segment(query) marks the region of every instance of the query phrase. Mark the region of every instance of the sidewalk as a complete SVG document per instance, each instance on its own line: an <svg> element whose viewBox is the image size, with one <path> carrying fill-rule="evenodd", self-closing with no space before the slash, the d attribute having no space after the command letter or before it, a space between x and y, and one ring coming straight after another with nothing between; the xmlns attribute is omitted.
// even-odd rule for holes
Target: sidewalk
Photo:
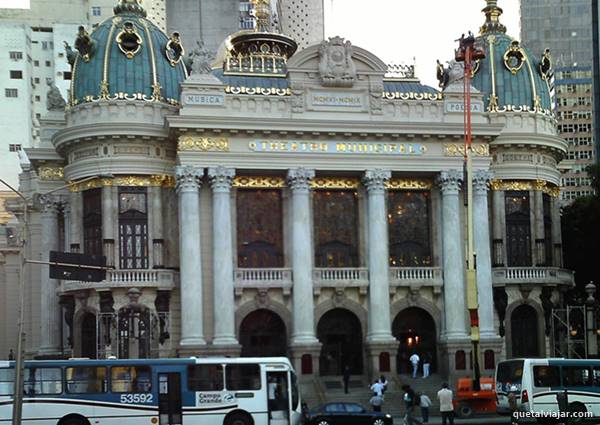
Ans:
<svg viewBox="0 0 600 425"><path fill-rule="evenodd" d="M506 416L490 415L485 416L477 416L473 418L467 419L461 419L455 417L454 423L458 425L464 424L465 425L486 425L493 424L510 425L510 417ZM430 416L427 425L441 425L441 416ZM394 425L403 425L403 417L393 416ZM418 415L414 417L421 422L421 417Z"/></svg>

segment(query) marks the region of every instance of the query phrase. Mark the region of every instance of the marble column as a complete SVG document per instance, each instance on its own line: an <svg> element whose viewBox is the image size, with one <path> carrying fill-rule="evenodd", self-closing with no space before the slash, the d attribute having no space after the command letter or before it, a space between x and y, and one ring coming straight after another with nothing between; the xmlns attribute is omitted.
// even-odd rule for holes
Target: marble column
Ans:
<svg viewBox="0 0 600 425"><path fill-rule="evenodd" d="M493 293L492 278L492 265L491 261L488 202L488 184L492 177L492 173L486 170L478 170L474 172L473 183L473 212L474 246L476 254L476 270L478 294L480 333L482 339L497 338L494 327Z"/></svg>
<svg viewBox="0 0 600 425"><path fill-rule="evenodd" d="M287 181L292 191L292 257L293 291L292 303L293 321L291 340L292 346L301 345L319 344L315 335L314 316L314 302L312 277L313 265L313 250L311 234L311 213L309 196L310 192L310 181L315 175L314 170L299 168L288 170Z"/></svg>
<svg viewBox="0 0 600 425"><path fill-rule="evenodd" d="M534 260L532 265L537 266L542 266L546 264L545 245L544 213L543 206L543 191L536 187L534 191L534 220L535 254Z"/></svg>
<svg viewBox="0 0 600 425"><path fill-rule="evenodd" d="M199 190L204 172L203 168L191 166L177 166L175 170L176 180L176 190L179 196L179 235L181 310L181 330L180 347L185 348L191 348L205 345L203 326L203 291L200 240L201 242L200 225Z"/></svg>
<svg viewBox="0 0 600 425"><path fill-rule="evenodd" d="M208 174L213 193L213 246L214 304L215 311L214 326L214 334L213 345L226 346L238 345L235 333L235 312L233 268L232 223L230 190L236 169L219 166L208 170Z"/></svg>
<svg viewBox="0 0 600 425"><path fill-rule="evenodd" d="M444 306L446 329L445 336L447 340L458 339L464 339L468 337L466 322L466 299L464 250L465 246L461 231L460 206L459 192L462 182L462 172L458 170L447 170L441 172L438 178L438 182L442 193L442 207L443 227L442 231L443 249L444 295Z"/></svg>
<svg viewBox="0 0 600 425"><path fill-rule="evenodd" d="M369 285L369 317L367 337L367 342L387 342L394 341L391 331L389 287L389 262L387 220L387 211L385 199L385 183L391 176L391 171L377 169L366 171L362 180L368 192L368 247Z"/></svg>
<svg viewBox="0 0 600 425"><path fill-rule="evenodd" d="M60 332L62 324L60 314L59 298L56 293L58 282L56 279L50 279L49 274L48 267L43 267L40 274L40 295L41 299L40 312L40 344L39 355L55 355L60 354L61 347ZM58 217L59 204L57 198L51 196L43 197L40 218L40 223L42 232L40 253L41 255L41 261L49 261L49 255L50 251L57 251L59 242Z"/></svg>
<svg viewBox="0 0 600 425"><path fill-rule="evenodd" d="M118 201L113 196L113 187L106 185L101 188L102 214L102 226L103 248L103 254L106 258L107 264L109 266L115 266L115 248L114 237L115 233L114 224L114 213L115 209L118 209Z"/></svg>
<svg viewBox="0 0 600 425"><path fill-rule="evenodd" d="M69 222L70 236L70 245L69 247L71 252L81 252L82 240L82 192L72 192L69 197L70 209L70 218Z"/></svg>
<svg viewBox="0 0 600 425"><path fill-rule="evenodd" d="M500 190L494 190L492 193L492 207L493 211L492 218L492 230L493 262L494 265L502 266L506 265L505 256L504 230L505 226L505 200L504 191Z"/></svg>

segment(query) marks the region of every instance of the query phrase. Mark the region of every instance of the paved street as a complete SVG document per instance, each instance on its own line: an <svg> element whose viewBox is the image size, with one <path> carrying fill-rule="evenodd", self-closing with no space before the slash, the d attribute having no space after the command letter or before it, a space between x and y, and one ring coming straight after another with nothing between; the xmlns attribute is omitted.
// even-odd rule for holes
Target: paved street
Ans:
<svg viewBox="0 0 600 425"><path fill-rule="evenodd" d="M488 416L483 416L477 417L470 419L461 419L455 418L454 423L458 425L462 424L477 425L502 424L510 425L510 421L508 417L492 415ZM440 416L430 416L429 420L428 425L438 425L442 424ZM394 425L403 425L403 417L394 417ZM420 420L419 416L416 417Z"/></svg>

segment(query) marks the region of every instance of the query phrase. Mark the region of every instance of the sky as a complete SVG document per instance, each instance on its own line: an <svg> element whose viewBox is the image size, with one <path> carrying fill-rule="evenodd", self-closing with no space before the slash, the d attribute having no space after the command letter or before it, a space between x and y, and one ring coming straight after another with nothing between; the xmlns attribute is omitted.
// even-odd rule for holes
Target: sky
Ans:
<svg viewBox="0 0 600 425"><path fill-rule="evenodd" d="M19 8L28 9L29 7L30 1L28 0L0 0L0 8Z"/></svg>
<svg viewBox="0 0 600 425"><path fill-rule="evenodd" d="M397 63L416 64L416 75L423 83L437 88L436 69L436 58L444 63L453 58L458 38L469 30L476 34L485 20L482 10L487 3L483 0L324 0L325 12L325 37L340 36L350 41L353 45L361 47L372 52L386 63ZM514 38L519 38L519 0L498 0L498 5L504 12L500 19L507 28L507 33Z"/></svg>

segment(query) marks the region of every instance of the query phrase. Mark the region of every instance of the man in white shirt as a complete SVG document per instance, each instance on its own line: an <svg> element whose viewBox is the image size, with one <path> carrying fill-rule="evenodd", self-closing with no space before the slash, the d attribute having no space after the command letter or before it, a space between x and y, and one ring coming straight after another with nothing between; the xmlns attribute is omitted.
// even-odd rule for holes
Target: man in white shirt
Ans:
<svg viewBox="0 0 600 425"><path fill-rule="evenodd" d="M381 382L377 381L370 386L370 389L374 392L372 393L376 396L382 397L383 396L383 392L384 386Z"/></svg>
<svg viewBox="0 0 600 425"><path fill-rule="evenodd" d="M453 393L448 387L448 383L443 383L442 388L438 391L437 395L440 405L440 412L442 419L442 425L447 425L447 420L449 425L454 425L454 410L452 400L453 402Z"/></svg>
<svg viewBox="0 0 600 425"><path fill-rule="evenodd" d="M413 369L413 373L412 377L415 378L417 377L418 368L420 360L420 359L419 355L415 352L409 359L410 363L411 362Z"/></svg>

